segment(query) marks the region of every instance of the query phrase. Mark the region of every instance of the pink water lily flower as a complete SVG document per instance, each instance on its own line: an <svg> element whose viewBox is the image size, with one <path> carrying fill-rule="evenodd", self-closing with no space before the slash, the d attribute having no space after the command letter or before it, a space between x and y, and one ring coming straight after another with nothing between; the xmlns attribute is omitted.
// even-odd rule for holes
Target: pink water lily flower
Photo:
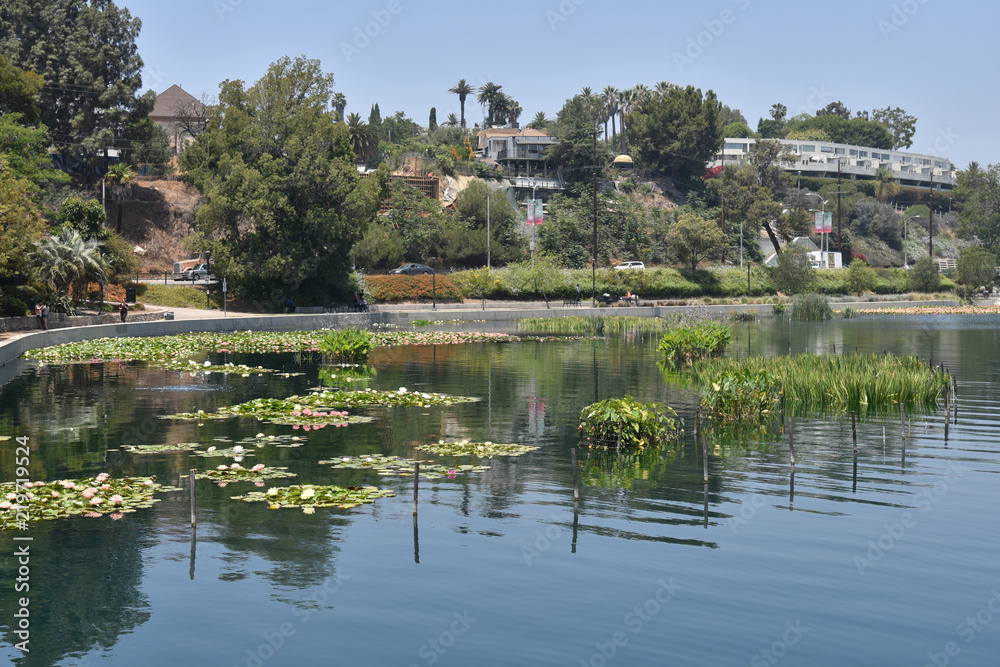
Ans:
<svg viewBox="0 0 1000 667"><path fill-rule="evenodd" d="M109 488L111 488L109 484L103 484L100 488L106 491L111 489Z"/></svg>
<svg viewBox="0 0 1000 667"><path fill-rule="evenodd" d="M217 470L226 470L228 466L224 465L219 465L218 467L217 465Z"/></svg>
<svg viewBox="0 0 1000 667"><path fill-rule="evenodd" d="M236 463L234 463L229 466L229 468L234 470L241 469L241 468L240 464Z"/></svg>
<svg viewBox="0 0 1000 667"><path fill-rule="evenodd" d="M117 504L121 504L122 503L124 499L121 495L117 494L113 494L110 499L113 503Z"/></svg>
<svg viewBox="0 0 1000 667"><path fill-rule="evenodd" d="M54 498L58 498L60 494L56 491L52 491L51 493L51 497Z"/></svg>
<svg viewBox="0 0 1000 667"><path fill-rule="evenodd" d="M90 500L90 504L93 505L100 505L101 503L101 499L99 498L94 498Z"/></svg>
<svg viewBox="0 0 1000 667"><path fill-rule="evenodd" d="M255 472L264 469L265 465L263 464L255 464L257 465L253 466L251 470Z"/></svg>
<svg viewBox="0 0 1000 667"><path fill-rule="evenodd" d="M6 494L5 498L9 501L15 500L17 498L17 494L12 492L7 494Z"/></svg>
<svg viewBox="0 0 1000 667"><path fill-rule="evenodd" d="M36 481L34 485L36 487L40 487L45 485L45 483L40 481Z"/></svg>
<svg viewBox="0 0 1000 667"><path fill-rule="evenodd" d="M87 487L82 493L85 498L89 499L93 497L98 490L92 487Z"/></svg>
<svg viewBox="0 0 1000 667"><path fill-rule="evenodd" d="M115 512L110 515L110 516L112 520L118 520L120 519L125 515L121 512Z"/></svg>

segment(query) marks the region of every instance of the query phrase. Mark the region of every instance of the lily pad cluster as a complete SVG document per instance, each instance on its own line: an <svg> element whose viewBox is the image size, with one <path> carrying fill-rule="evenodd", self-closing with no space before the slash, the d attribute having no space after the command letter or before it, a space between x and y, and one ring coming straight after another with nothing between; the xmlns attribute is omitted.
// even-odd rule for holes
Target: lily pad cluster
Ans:
<svg viewBox="0 0 1000 667"><path fill-rule="evenodd" d="M444 406L479 401L480 398L448 395L435 393L408 391L404 386L394 391L370 389L364 389L353 391L320 391L304 397L294 396L287 400L310 406L362 407L379 406L387 407L410 406L426 407L435 406Z"/></svg>
<svg viewBox="0 0 1000 667"><path fill-rule="evenodd" d="M196 479L206 479L221 483L238 482L262 482L269 479L296 477L284 467L272 467L259 464L246 468L237 463L227 465L220 465L214 469L196 473Z"/></svg>
<svg viewBox="0 0 1000 667"><path fill-rule="evenodd" d="M142 455L147 454L170 453L196 450L200 448L200 443L184 443L151 445L123 445L121 449L130 453Z"/></svg>
<svg viewBox="0 0 1000 667"><path fill-rule="evenodd" d="M230 447L220 448L216 446L210 446L206 449L192 452L193 455L208 458L218 458L223 457L235 459L233 461L240 462L245 457L251 457L255 456L254 450L245 447L239 444L236 444Z"/></svg>
<svg viewBox="0 0 1000 667"><path fill-rule="evenodd" d="M302 446L307 440L306 436L289 435L285 434L277 435L266 435L263 433L259 433L254 436L247 437L240 440L236 443L243 446L251 446L259 448L266 446L273 446L281 448L294 448Z"/></svg>
<svg viewBox="0 0 1000 667"><path fill-rule="evenodd" d="M273 487L264 492L252 492L239 496L233 496L232 499L247 502L267 502L270 509L278 509L284 507L301 507L305 513L312 514L315 507L329 507L348 509L364 504L372 503L376 498L395 496L391 490L386 490L371 486L357 486L349 487L314 485L294 485L287 487Z"/></svg>
<svg viewBox="0 0 1000 667"><path fill-rule="evenodd" d="M376 454L371 454L352 457L348 456L330 460L320 461L320 465L329 465L334 468L365 470L370 470L381 476L412 476L415 471L415 465L419 460L395 456L387 456ZM489 466L462 465L458 466L446 466L428 461L420 460L420 474L422 478L432 479L445 477L453 478L459 473L471 473L489 470Z"/></svg>
<svg viewBox="0 0 1000 667"><path fill-rule="evenodd" d="M540 448L516 444L493 443L489 441L481 442L471 442L467 440L456 442L446 442L442 440L437 443L417 445L415 449L441 455L454 456L476 456L482 458L492 458L496 456L503 456L516 457Z"/></svg>
<svg viewBox="0 0 1000 667"><path fill-rule="evenodd" d="M174 487L158 484L153 477L126 477L115 479L105 472L94 477L43 482L38 480L20 488L13 482L0 484L0 530L11 530L23 527L21 523L27 514L27 522L58 519L76 515L98 517L108 514L114 519L121 518L123 514L150 506L159 500L153 497L158 492L178 490Z"/></svg>
<svg viewBox="0 0 1000 667"><path fill-rule="evenodd" d="M300 397L294 396L286 400L269 398L256 399L233 406L224 407L213 413L200 412L172 414L163 418L187 420L224 419L240 416L251 416L263 421L285 425L302 426L306 430L313 428L320 428L330 425L338 427L354 423L364 423L372 421L369 417L351 415L345 411L340 411L329 408L318 408L314 402L310 404L303 399L299 403Z"/></svg>

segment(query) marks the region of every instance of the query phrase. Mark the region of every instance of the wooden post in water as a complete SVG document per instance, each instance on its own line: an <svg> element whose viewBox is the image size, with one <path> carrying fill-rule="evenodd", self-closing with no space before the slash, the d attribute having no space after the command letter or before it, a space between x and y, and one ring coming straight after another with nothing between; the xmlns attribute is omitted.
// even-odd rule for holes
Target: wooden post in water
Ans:
<svg viewBox="0 0 1000 667"><path fill-rule="evenodd" d="M789 440L790 454L790 464L792 469L794 470L795 464L794 441L793 436L792 423L792 419L788 417L787 422L787 427Z"/></svg>
<svg viewBox="0 0 1000 667"><path fill-rule="evenodd" d="M856 456L858 449L857 440L856 417L856 413L852 409L851 413L852 427L852 433L853 451Z"/></svg>
<svg viewBox="0 0 1000 667"><path fill-rule="evenodd" d="M576 452L576 448L571 448L571 457L573 473L574 501L579 501L578 469Z"/></svg>
<svg viewBox="0 0 1000 667"><path fill-rule="evenodd" d="M703 434L702 439L703 463L703 470L704 484L709 484L708 467L707 442L705 437Z"/></svg>
<svg viewBox="0 0 1000 667"><path fill-rule="evenodd" d="M954 375L951 376L954 399L954 418L957 426L958 408L957 383L957 377Z"/></svg>
<svg viewBox="0 0 1000 667"><path fill-rule="evenodd" d="M902 402L900 402L900 418L902 438L905 447L906 434L905 425L905 410L904 406Z"/></svg>
<svg viewBox="0 0 1000 667"><path fill-rule="evenodd" d="M414 464L413 503L412 512L415 517L417 515L418 505L418 497L419 475L420 464L419 461Z"/></svg>
<svg viewBox="0 0 1000 667"><path fill-rule="evenodd" d="M833 355L835 356L837 355L836 344L837 343L833 343Z"/></svg>
<svg viewBox="0 0 1000 667"><path fill-rule="evenodd" d="M190 510L191 526L193 527L197 525L196 514L196 496L195 483L196 469L190 469L189 475L190 497Z"/></svg>

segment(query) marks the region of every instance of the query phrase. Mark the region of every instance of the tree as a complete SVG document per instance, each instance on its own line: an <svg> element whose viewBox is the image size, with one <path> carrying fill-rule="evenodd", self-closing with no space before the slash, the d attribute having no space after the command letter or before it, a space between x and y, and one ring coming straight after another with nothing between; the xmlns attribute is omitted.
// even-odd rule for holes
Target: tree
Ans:
<svg viewBox="0 0 1000 667"><path fill-rule="evenodd" d="M477 98L478 103L484 107L485 119L485 126L488 128L496 124L495 119L496 104L502 91L502 86L491 81L479 87L479 92Z"/></svg>
<svg viewBox="0 0 1000 667"><path fill-rule="evenodd" d="M566 178L573 183L590 179L591 175L587 168L593 165L595 137L600 130L601 111L595 107L592 100L578 95L566 102L564 106L558 113L555 125L555 136L560 140L549 152L549 160L566 170ZM610 161L610 151L606 144L601 143L597 144L597 163L599 168Z"/></svg>
<svg viewBox="0 0 1000 667"><path fill-rule="evenodd" d="M457 127L460 123L459 119L457 115L453 113L449 113L448 117L443 126L452 127Z"/></svg>
<svg viewBox="0 0 1000 667"><path fill-rule="evenodd" d="M378 103L372 105L369 116L368 121L369 126L378 129L382 122L382 119Z"/></svg>
<svg viewBox="0 0 1000 667"><path fill-rule="evenodd" d="M85 239L98 238L106 231L105 225L107 220L106 213L100 201L93 199L84 200L78 196L72 196L64 200L56 214L55 220L59 225L74 227Z"/></svg>
<svg viewBox="0 0 1000 667"><path fill-rule="evenodd" d="M501 264L520 256L520 235L517 229L517 220L515 212L508 201L503 190L492 190L484 181L474 180L460 193L455 204L455 211L458 218L473 230L486 230L488 212L491 241L491 254L493 264ZM487 211L487 196L489 196L489 211Z"/></svg>
<svg viewBox="0 0 1000 667"><path fill-rule="evenodd" d="M966 170L959 171L954 192L955 200L959 208L959 226L956 234L963 239L977 242L985 249L994 255L1000 254L1000 163L990 164L985 170L973 161Z"/></svg>
<svg viewBox="0 0 1000 667"><path fill-rule="evenodd" d="M704 173L706 163L718 150L723 140L722 129L718 122L720 107L714 93L710 90L703 96L701 90L689 85L686 89L673 91L661 100L652 99L631 115L631 131L636 153L642 163L649 168L670 172L673 179L684 179Z"/></svg>
<svg viewBox="0 0 1000 667"><path fill-rule="evenodd" d="M26 127L21 124L22 118L17 112L0 116L0 156L4 161L4 171L8 170L13 177L26 179L31 183L33 194L37 194L37 190L51 182L64 182L69 180L68 176L52 167L52 159L48 152L50 143L47 131L44 127Z"/></svg>
<svg viewBox="0 0 1000 667"><path fill-rule="evenodd" d="M415 121L410 118L406 117L403 111L397 111L391 116L385 117L377 127L379 138L383 141L390 143L401 144L414 137L418 136L420 132L420 128Z"/></svg>
<svg viewBox="0 0 1000 667"><path fill-rule="evenodd" d="M936 264L930 256L924 256L917 260L909 274L908 278L909 288L914 291L931 292L936 291L940 284L940 275Z"/></svg>
<svg viewBox="0 0 1000 667"><path fill-rule="evenodd" d="M133 126L132 132L134 139L130 142L132 147L127 154L128 161L135 169L138 175L164 176L173 172L173 152L170 145L170 138L166 130L159 124L147 118Z"/></svg>
<svg viewBox="0 0 1000 667"><path fill-rule="evenodd" d="M760 118L758 122L757 131L758 136L764 138L780 139L785 137L786 133L786 122L777 120Z"/></svg>
<svg viewBox="0 0 1000 667"><path fill-rule="evenodd" d="M272 64L265 75L248 89L240 80L222 82L218 106L212 109L208 127L182 157L190 179L204 198L195 221L220 273L227 275L232 292L243 298L268 300L280 305L292 291L302 303L325 303L349 294L350 251L378 212L388 181L388 170L384 166L364 179L357 173L347 125L336 122L330 104L333 75L324 73L318 60L283 58Z"/></svg>
<svg viewBox="0 0 1000 667"><path fill-rule="evenodd" d="M60 234L36 243L33 265L43 283L58 294L64 294L71 292L70 311L83 293L87 282L94 281L103 284L107 282L108 269L101 252L100 243L97 239L85 240L75 229L67 228Z"/></svg>
<svg viewBox="0 0 1000 667"><path fill-rule="evenodd" d="M812 267L808 253L805 247L795 244L789 243L778 253L777 264L771 271L772 280L776 289L784 294L798 294L806 292L815 278L815 271Z"/></svg>
<svg viewBox="0 0 1000 667"><path fill-rule="evenodd" d="M738 123L732 123L726 126L723 131L723 136L726 138L754 138L755 135L746 124L737 122Z"/></svg>
<svg viewBox="0 0 1000 667"><path fill-rule="evenodd" d="M688 214L680 217L668 231L666 239L669 246L680 262L690 264L692 272L696 271L698 262L719 252L725 244L725 237L715 222L706 220L698 216Z"/></svg>
<svg viewBox="0 0 1000 667"><path fill-rule="evenodd" d="M957 266L958 280L971 291L987 285L991 286L997 273L997 257L982 248L969 247L961 250Z"/></svg>
<svg viewBox="0 0 1000 667"><path fill-rule="evenodd" d="M805 129L794 130L787 133L783 138L791 140L814 141L832 141L829 133L825 130L817 128L803 128Z"/></svg>
<svg viewBox="0 0 1000 667"><path fill-rule="evenodd" d="M531 129L546 130L549 120L547 119L544 111L537 111L531 122L526 126Z"/></svg>
<svg viewBox="0 0 1000 667"><path fill-rule="evenodd" d="M618 107L618 97L619 93L618 89L613 86L606 86L602 92L601 99L604 106L604 112L605 116L604 125L604 134L606 143L610 141L613 150L616 150L617 142L617 136L615 124ZM608 120L610 120L612 133L610 138L607 131Z"/></svg>
<svg viewBox="0 0 1000 667"><path fill-rule="evenodd" d="M878 167L875 172L875 182L874 193L879 202L884 203L898 194L900 187L896 182L895 177L891 169L884 167Z"/></svg>
<svg viewBox="0 0 1000 667"><path fill-rule="evenodd" d="M830 102L826 107L816 110L816 116L821 116L832 115L837 116L846 120L851 118L851 113L841 101Z"/></svg>
<svg viewBox="0 0 1000 667"><path fill-rule="evenodd" d="M770 115L773 120L780 122L784 120L786 116L787 112L787 107L780 103L774 103L771 108Z"/></svg>
<svg viewBox="0 0 1000 667"><path fill-rule="evenodd" d="M850 264L846 281L846 284L849 291L861 296L864 292L873 290L877 283L877 277L874 270L863 260L859 258L853 260Z"/></svg>
<svg viewBox="0 0 1000 667"><path fill-rule="evenodd" d="M474 92L473 87L467 83L464 78L459 80L457 84L451 88L450 88L448 92L459 96L460 106L460 122L462 129L466 128L465 111L466 97Z"/></svg>
<svg viewBox="0 0 1000 667"><path fill-rule="evenodd" d="M428 126L428 131L432 131L438 127L437 119L436 108L432 106L429 113Z"/></svg>
<svg viewBox="0 0 1000 667"><path fill-rule="evenodd" d="M351 113L347 117L348 139L354 153L356 162L364 163L373 158L377 152L378 137L376 132L372 126L365 124L358 113Z"/></svg>
<svg viewBox="0 0 1000 667"><path fill-rule="evenodd" d="M19 176L9 167L6 158L0 153L0 279L10 279L22 272L33 244L41 235L45 225L40 210L35 201L36 188L29 179Z"/></svg>
<svg viewBox="0 0 1000 667"><path fill-rule="evenodd" d="M893 108L887 107L883 109L872 110L871 120L883 126L891 134L893 142L892 149L907 148L912 146L912 138L915 132L916 117L909 115L900 107Z"/></svg>
<svg viewBox="0 0 1000 667"><path fill-rule="evenodd" d="M797 117L790 120L785 124L786 133L807 130L820 130L825 131L833 142L852 145L865 146L882 149L891 149L894 141L889 131L879 123L861 118L849 118L837 113L828 113L810 117Z"/></svg>
<svg viewBox="0 0 1000 667"><path fill-rule="evenodd" d="M345 111L347 102L345 94L341 92L337 92L333 94L332 103L336 111L337 116L337 120L343 122L344 120L344 111Z"/></svg>
<svg viewBox="0 0 1000 667"><path fill-rule="evenodd" d="M39 95L44 83L43 78L33 72L26 72L12 65L6 57L0 55L0 116L13 113L20 114L23 122L28 125L33 125L39 122L41 115L39 104Z"/></svg>
<svg viewBox="0 0 1000 667"><path fill-rule="evenodd" d="M127 165L123 164L115 164L110 167L106 177L107 186L112 200L116 202L117 212L116 232L121 234L121 227L123 214L124 204L130 196L135 175L131 168Z"/></svg>
<svg viewBox="0 0 1000 667"><path fill-rule="evenodd" d="M17 67L35 72L45 80L45 85L41 92L41 121L52 131L52 139L62 145L69 144L92 152L115 145L128 135L130 125L147 117L155 100L155 93L138 96L143 65L135 44L142 22L110 0L23 0L5 5L0 22L0 51Z"/></svg>

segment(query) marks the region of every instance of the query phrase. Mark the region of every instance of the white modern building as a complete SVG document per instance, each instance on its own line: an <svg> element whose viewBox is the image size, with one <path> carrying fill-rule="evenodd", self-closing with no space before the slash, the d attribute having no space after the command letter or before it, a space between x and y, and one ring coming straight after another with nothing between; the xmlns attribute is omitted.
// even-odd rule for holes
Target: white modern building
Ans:
<svg viewBox="0 0 1000 667"><path fill-rule="evenodd" d="M886 167L892 170L899 185L913 187L930 188L932 181L934 189L951 190L955 182L955 167L946 157L849 145L824 141L780 140L794 160L783 163L784 170L794 175L816 177L837 178L839 168L842 178L852 180L874 179L877 168ZM709 167L741 164L746 158L749 149L757 140L750 138L726 138L722 148Z"/></svg>

